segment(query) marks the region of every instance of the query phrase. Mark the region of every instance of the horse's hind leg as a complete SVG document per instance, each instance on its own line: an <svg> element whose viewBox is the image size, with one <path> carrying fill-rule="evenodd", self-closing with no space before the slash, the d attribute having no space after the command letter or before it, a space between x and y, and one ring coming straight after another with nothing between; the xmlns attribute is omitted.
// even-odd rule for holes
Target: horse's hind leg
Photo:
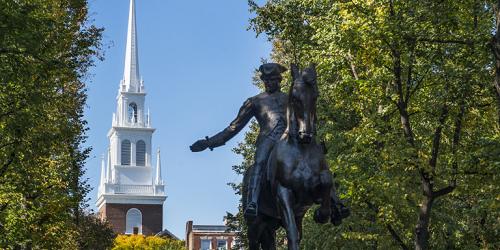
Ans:
<svg viewBox="0 0 500 250"><path fill-rule="evenodd" d="M288 245L288 250L299 250L299 235L296 223L292 203L293 205L293 196L292 191L280 185L278 185L277 192L278 198L280 203L282 219L287 233Z"/></svg>

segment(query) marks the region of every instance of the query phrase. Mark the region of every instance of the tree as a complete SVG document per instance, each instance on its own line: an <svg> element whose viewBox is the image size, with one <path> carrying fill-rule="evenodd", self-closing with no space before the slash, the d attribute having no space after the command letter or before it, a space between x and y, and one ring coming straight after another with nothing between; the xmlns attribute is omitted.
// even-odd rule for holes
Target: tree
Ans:
<svg viewBox="0 0 500 250"><path fill-rule="evenodd" d="M272 0L261 6L249 0L251 10L256 16L249 21L257 34L265 33L274 45L273 58L282 64L316 62L321 93L318 110L318 136L327 143L329 150L327 157L340 185L341 197L348 200L354 214L337 229L328 225L318 226L306 218L303 245L306 249L343 247L352 249L367 248L396 248L409 249L413 244L415 249L442 248L495 248L499 246L498 221L499 213L495 195L499 191L496 182L500 160L500 128L496 120L496 98L491 86L494 64L489 47L494 26L493 3L478 1L409 1L387 0L382 1Z"/></svg>
<svg viewBox="0 0 500 250"><path fill-rule="evenodd" d="M109 249L113 246L113 242L116 236L111 226L107 221L103 221L97 214L80 211L80 219L78 227L78 249L87 250L102 250Z"/></svg>
<svg viewBox="0 0 500 250"><path fill-rule="evenodd" d="M21 1L8 0L0 2L0 235L0 248L77 249L79 235L78 230L81 220L80 210L89 187L82 178L84 170L83 165L90 149L82 146L85 139L86 123L83 119L83 109L86 98L84 81L88 71L96 58L100 58L100 41L102 29L97 28L89 23L87 12L87 2L83 0L37 0Z"/></svg>
<svg viewBox="0 0 500 250"><path fill-rule="evenodd" d="M181 250L185 249L184 241L176 240L167 238L163 238L155 236L131 235L119 235L115 240L113 250L166 250Z"/></svg>

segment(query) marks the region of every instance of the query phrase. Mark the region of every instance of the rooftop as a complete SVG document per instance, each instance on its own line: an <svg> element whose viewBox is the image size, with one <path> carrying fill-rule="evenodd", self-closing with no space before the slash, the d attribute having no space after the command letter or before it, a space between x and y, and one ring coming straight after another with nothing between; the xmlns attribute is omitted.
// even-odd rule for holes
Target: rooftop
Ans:
<svg viewBox="0 0 500 250"><path fill-rule="evenodd" d="M203 231L220 232L226 232L228 228L226 226L222 225L193 225L193 231Z"/></svg>

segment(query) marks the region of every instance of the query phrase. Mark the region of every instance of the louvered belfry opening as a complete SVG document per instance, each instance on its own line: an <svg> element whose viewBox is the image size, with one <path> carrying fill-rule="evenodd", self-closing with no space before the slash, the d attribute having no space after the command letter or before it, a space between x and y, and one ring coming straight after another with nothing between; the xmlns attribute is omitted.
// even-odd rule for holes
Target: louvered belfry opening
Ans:
<svg viewBox="0 0 500 250"><path fill-rule="evenodd" d="M121 165L130 165L131 153L131 144L129 140L123 140L121 146Z"/></svg>
<svg viewBox="0 0 500 250"><path fill-rule="evenodd" d="M146 152L146 145L144 141L143 140L139 140L137 143L136 148L136 165L139 166L145 166Z"/></svg>

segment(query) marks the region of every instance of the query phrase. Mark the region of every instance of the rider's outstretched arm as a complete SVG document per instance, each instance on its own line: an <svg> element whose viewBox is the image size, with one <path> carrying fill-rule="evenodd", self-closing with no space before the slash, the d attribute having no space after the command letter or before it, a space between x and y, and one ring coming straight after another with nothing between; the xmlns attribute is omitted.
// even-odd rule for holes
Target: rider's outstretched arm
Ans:
<svg viewBox="0 0 500 250"><path fill-rule="evenodd" d="M254 111L253 104L251 98L248 98L243 104L240 109L236 118L231 122L229 126L222 131L215 135L207 139L209 144L209 148L213 148L224 145L228 141L235 136L238 132L242 130L248 122L254 115Z"/></svg>
<svg viewBox="0 0 500 250"><path fill-rule="evenodd" d="M254 109L251 97L249 98L242 105L236 118L231 122L229 126L222 131L215 135L209 138L208 135L205 139L197 140L194 144L190 146L191 151L196 152L202 151L208 148L212 149L219 146L223 145L240 131L241 131L248 122L254 115Z"/></svg>

